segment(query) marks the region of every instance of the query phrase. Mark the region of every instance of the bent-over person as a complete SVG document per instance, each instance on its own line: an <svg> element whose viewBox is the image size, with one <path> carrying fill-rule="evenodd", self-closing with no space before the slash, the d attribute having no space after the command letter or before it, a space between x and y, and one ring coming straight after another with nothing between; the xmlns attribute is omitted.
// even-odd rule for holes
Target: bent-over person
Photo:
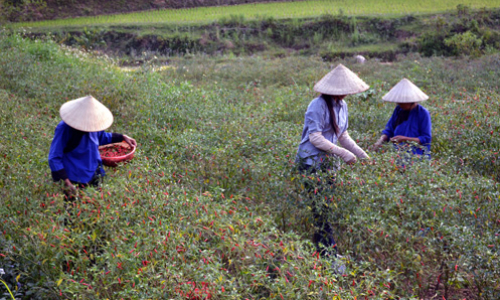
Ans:
<svg viewBox="0 0 500 300"><path fill-rule="evenodd" d="M354 164L359 159L364 159L369 157L348 134L348 112L347 103L343 100L347 95L359 93L367 90L369 86L350 70L341 64L324 76L313 88L321 95L311 101L306 111L302 135L296 158L296 162L300 172L307 174L314 174L320 170L334 173L338 167L332 163L327 162L327 157L338 156L347 164ZM333 234L333 228L328 219L328 209L322 205L317 205L313 202L313 213L315 229L313 240L319 252L323 255L337 255L337 247ZM334 179L322 179L307 187L311 196L315 190L334 184ZM339 142L342 147L338 146Z"/></svg>
<svg viewBox="0 0 500 300"><path fill-rule="evenodd" d="M430 156L432 133L432 127L431 118L428 110L418 103L430 98L424 93L408 79L404 78L387 93L382 99L388 102L393 102L397 104L390 119L387 123L385 128L382 132L380 139L374 145L375 149L380 147L384 142L388 141L393 142L398 149L404 149L408 147L407 142L414 142L423 146L421 147L411 147L411 152L414 154Z"/></svg>
<svg viewBox="0 0 500 300"><path fill-rule="evenodd" d="M104 130L110 127L113 122L113 116L110 110L101 103L91 96L88 96L67 102L60 107L60 114L62 121L57 125L51 145L48 160L54 182L63 181L73 194L77 185L83 187L90 185L97 186L99 182L99 178L105 175L98 147L104 145L124 141L134 147L138 144L134 139L122 134L105 132Z"/></svg>

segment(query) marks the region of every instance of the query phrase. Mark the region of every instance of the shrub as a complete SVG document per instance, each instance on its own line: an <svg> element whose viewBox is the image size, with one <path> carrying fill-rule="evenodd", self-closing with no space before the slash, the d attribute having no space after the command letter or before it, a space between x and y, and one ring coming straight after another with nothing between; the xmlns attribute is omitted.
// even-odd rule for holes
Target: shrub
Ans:
<svg viewBox="0 0 500 300"><path fill-rule="evenodd" d="M486 46L490 46L496 48L500 48L500 32L496 30L492 29L483 29L480 34L481 34L483 42Z"/></svg>
<svg viewBox="0 0 500 300"><path fill-rule="evenodd" d="M2 18L11 22L21 22L34 21L42 19L44 13L47 8L47 3L43 0L0 0L0 22Z"/></svg>
<svg viewBox="0 0 500 300"><path fill-rule="evenodd" d="M453 35L453 36L444 40L444 44L449 47L454 55L464 55L479 56L481 53L482 43L482 39L477 37L476 35L469 31L468 32Z"/></svg>
<svg viewBox="0 0 500 300"><path fill-rule="evenodd" d="M388 66L371 61L351 68L373 87L367 94L348 96L350 133L363 149L375 141L394 107L378 100L399 79L410 74L413 81L432 97L425 104L433 119L433 160L410 158L387 145L381 153L370 153L372 161L351 166L341 165L334 189L323 189L309 196L303 185L318 178L299 175L293 163L307 105L316 94L311 90L314 83L333 66L312 57L292 57L265 59L261 57L219 57L193 56L189 59L173 58L165 68L144 67L124 72L109 60L72 49L61 48L52 42L26 40L17 35L0 37L0 126L0 266L8 265L9 283L14 291L19 277L21 297L36 299L71 298L81 299L126 298L210 298L357 299L425 298L430 294L449 298L478 297L493 300L498 292L498 217L500 196L496 176L500 175L497 79L500 71L500 57L494 55L472 60L438 58L406 59ZM108 170L102 188L82 190L76 203L65 203L60 186L52 184L46 158L61 103L89 92L111 108L116 120L111 130L135 136L140 144L131 163ZM345 277L336 273L331 259L319 257L312 243L311 207L320 203L329 205L326 211L336 228L336 236L348 271ZM39 59L42 53L51 59Z"/></svg>
<svg viewBox="0 0 500 300"><path fill-rule="evenodd" d="M445 56L451 55L452 51L451 47L447 45L444 41L448 34L444 32L427 32L418 37L417 41L419 52L426 56L434 56L432 55L440 56L444 55Z"/></svg>

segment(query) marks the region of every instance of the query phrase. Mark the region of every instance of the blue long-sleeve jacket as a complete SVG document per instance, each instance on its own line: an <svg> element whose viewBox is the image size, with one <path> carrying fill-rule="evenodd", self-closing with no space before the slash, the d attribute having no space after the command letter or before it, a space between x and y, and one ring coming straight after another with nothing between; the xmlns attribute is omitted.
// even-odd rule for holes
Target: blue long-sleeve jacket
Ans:
<svg viewBox="0 0 500 300"><path fill-rule="evenodd" d="M427 109L420 105L416 105L418 106L411 110L408 119L397 126L395 126L396 121L402 109L398 106L395 109L385 128L381 133L388 136L389 139L398 135L415 138L419 138L421 144L426 150L427 154L429 154L431 148L432 130L431 118ZM424 154L422 150L416 147L413 147L412 152L415 154ZM402 146L404 143L400 143Z"/></svg>
<svg viewBox="0 0 500 300"><path fill-rule="evenodd" d="M103 175L105 172L101 166L102 164L98 148L99 146L122 141L124 135L113 133L108 133L104 131L96 132L81 132L70 127L62 120L56 128L50 149L48 160L52 175L54 181L64 180L68 178L72 181L86 184L92 179L96 171Z"/></svg>

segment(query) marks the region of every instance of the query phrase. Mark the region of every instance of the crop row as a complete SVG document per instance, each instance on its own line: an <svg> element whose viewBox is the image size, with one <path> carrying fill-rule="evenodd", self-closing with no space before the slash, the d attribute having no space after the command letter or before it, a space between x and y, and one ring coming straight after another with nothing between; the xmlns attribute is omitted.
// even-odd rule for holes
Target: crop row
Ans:
<svg viewBox="0 0 500 300"><path fill-rule="evenodd" d="M493 55L474 60L413 57L387 65L372 62L352 67L372 88L364 94L348 97L351 134L364 149L375 141L393 108L379 99L401 77L407 76L432 97L422 105L430 110L433 122L433 159L402 164L403 155L394 152L389 145L380 153L371 153L372 163L342 167L335 188L318 191L316 198L330 207L329 213L348 272L343 277L335 271L331 259L318 257L310 238L313 234L310 198L303 187L311 178L297 174L293 163L305 110L314 93L311 88L315 81L332 67L318 59L298 57L268 60L256 57L211 59L204 57L172 60L171 65L156 73L148 66L124 73L110 61L72 49L60 49L56 43L3 35L0 39L0 126L0 265L6 268L9 286L24 298L129 299L149 298L220 299L354 299L421 298L471 299L475 298L494 299L499 292L500 234L499 152L500 138L497 79L500 71L500 56ZM139 144L135 157L130 163L108 170L102 189L86 189L75 203L65 203L60 186L51 182L46 159L61 103L89 92L106 104L116 117L111 130L135 136Z"/></svg>
<svg viewBox="0 0 500 300"><path fill-rule="evenodd" d="M500 4L500 0L480 0L469 3L468 1L458 0L432 1L434 0L412 1L386 0L357 0L353 1L341 0L317 0L315 1L301 1L277 3L264 3L219 7L206 7L174 10L170 9L93 17L87 17L14 24L13 27L50 27L73 26L114 25L126 24L199 23L211 22L234 16L242 16L249 19L258 18L295 18L312 17L327 14L343 14L355 16L364 15L374 16L378 15L383 16L433 13L453 10L459 5L467 5L474 9L485 8L497 8Z"/></svg>

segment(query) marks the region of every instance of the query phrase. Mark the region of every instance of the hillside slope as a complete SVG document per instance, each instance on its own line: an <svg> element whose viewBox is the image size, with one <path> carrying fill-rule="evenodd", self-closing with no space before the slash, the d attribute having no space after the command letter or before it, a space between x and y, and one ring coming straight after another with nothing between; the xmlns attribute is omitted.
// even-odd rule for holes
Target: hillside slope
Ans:
<svg viewBox="0 0 500 300"><path fill-rule="evenodd" d="M63 0L44 0L35 2L10 0L0 0L0 16L10 21L33 21L57 19L86 16L91 16L142 11L146 10L172 8L173 9L198 7L207 6L217 6L232 5L263 2L286 2L292 0L143 0L135 1L113 0L102 1L94 0L83 0L79 1Z"/></svg>
<svg viewBox="0 0 500 300"><path fill-rule="evenodd" d="M23 32L31 37L49 36L59 43L88 50L97 50L113 56L127 57L135 61L143 61L155 56L166 58L170 57L196 54L209 55L232 54L240 56L258 54L279 57L297 54L306 56L313 55L329 61L339 58L351 57L358 54L392 61L399 55L417 52L425 56L437 55L442 56L470 55L474 57L489 53L496 53L500 47L500 9L474 10L464 6L455 12L424 15L407 15L396 17L330 15L326 14L317 17L279 19L274 17L246 18L242 15L231 15L211 22L199 23L177 23L172 19L181 20L194 11L182 12L178 15L168 11L65 20L49 21L25 24L28 28ZM214 8L197 9L197 17L213 12ZM286 4L292 6L306 2ZM12 26L23 26L20 22ZM249 6L265 6L261 4Z"/></svg>

